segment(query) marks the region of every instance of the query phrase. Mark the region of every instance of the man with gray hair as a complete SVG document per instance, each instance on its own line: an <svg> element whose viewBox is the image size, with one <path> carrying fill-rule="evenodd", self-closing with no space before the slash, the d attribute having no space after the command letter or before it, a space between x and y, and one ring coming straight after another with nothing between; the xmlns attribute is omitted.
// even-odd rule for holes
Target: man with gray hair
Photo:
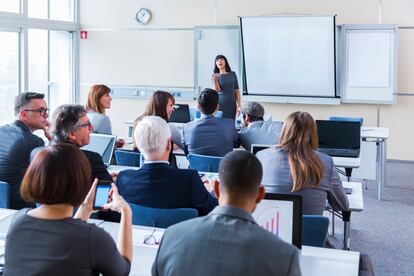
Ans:
<svg viewBox="0 0 414 276"><path fill-rule="evenodd" d="M242 123L244 127L239 131L239 138L242 145L246 150L251 151L251 144L257 144L274 145L278 143L280 134L283 124L283 122L277 121L264 121L264 116L265 112L264 108L260 103L254 102L248 102L242 106L241 111L243 118Z"/></svg>
<svg viewBox="0 0 414 276"><path fill-rule="evenodd" d="M137 146L145 157L145 161L139 170L125 170L120 172L118 176L117 184L119 192L127 202L136 204L147 207L158 208L193 208L197 209L199 215L207 215L217 204L217 200L210 195L206 189L196 170L182 169L178 169L171 166L168 161L169 154L171 147L171 133L168 125L162 118L155 116L145 116L137 125L134 132L134 136Z"/></svg>
<svg viewBox="0 0 414 276"><path fill-rule="evenodd" d="M15 112L16 120L11 124L5 125L0 127L0 139L2 142L0 149L0 181L7 182L10 186L10 208L15 209L19 209L34 206L23 201L20 195L20 184L27 169L30 163L30 155L33 149L44 146L44 140L32 133L37 130L43 130L46 138L50 138L48 130L49 123L48 120L48 109L47 104L44 98L44 94L32 92L27 92L17 95L15 102Z"/></svg>

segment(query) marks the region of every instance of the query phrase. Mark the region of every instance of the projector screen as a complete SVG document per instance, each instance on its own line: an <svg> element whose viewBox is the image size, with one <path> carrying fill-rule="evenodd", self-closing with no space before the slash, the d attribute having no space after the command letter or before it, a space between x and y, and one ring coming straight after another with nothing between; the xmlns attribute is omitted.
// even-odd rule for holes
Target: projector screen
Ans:
<svg viewBox="0 0 414 276"><path fill-rule="evenodd" d="M310 97L335 97L335 16L276 16L274 17L240 17L245 74L246 94L253 95L295 96Z"/></svg>

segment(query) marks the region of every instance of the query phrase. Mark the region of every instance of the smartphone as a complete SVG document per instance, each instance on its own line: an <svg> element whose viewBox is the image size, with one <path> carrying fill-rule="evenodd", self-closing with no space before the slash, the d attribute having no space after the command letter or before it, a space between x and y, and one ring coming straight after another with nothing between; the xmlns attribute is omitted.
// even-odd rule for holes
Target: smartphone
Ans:
<svg viewBox="0 0 414 276"><path fill-rule="evenodd" d="M101 207L109 202L109 194L111 187L111 182L109 181L99 181L97 186L94 200L93 207L95 210L101 209Z"/></svg>

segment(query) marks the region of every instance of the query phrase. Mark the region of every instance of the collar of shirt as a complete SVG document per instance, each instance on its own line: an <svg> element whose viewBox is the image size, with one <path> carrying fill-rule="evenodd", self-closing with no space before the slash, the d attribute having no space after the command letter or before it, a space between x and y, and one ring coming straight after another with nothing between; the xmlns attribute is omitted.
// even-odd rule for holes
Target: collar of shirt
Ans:
<svg viewBox="0 0 414 276"><path fill-rule="evenodd" d="M222 205L215 207L215 209L209 214L213 215L215 214L218 215L223 215L230 216L250 221L255 224L257 224L254 219L251 213L248 212L243 209L234 206L226 205Z"/></svg>
<svg viewBox="0 0 414 276"><path fill-rule="evenodd" d="M168 161L158 160L144 160L144 164L149 164L160 163L164 163L169 165L170 163Z"/></svg>
<svg viewBox="0 0 414 276"><path fill-rule="evenodd" d="M205 114L201 114L201 118L200 116L201 119L205 118L206 119L213 118L216 116L212 114L207 114L209 115Z"/></svg>

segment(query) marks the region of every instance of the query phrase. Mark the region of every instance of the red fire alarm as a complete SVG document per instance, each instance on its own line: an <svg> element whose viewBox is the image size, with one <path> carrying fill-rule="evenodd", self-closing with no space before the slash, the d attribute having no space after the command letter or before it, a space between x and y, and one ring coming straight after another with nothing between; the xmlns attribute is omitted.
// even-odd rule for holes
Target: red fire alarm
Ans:
<svg viewBox="0 0 414 276"><path fill-rule="evenodd" d="M87 39L88 35L88 32L86 31L80 31L80 39Z"/></svg>

